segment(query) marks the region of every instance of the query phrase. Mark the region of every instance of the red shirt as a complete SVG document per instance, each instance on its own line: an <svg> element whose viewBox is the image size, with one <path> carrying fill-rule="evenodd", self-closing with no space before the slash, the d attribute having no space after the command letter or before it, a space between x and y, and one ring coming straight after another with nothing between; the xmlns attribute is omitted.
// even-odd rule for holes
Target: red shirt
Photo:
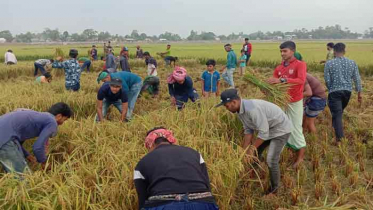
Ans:
<svg viewBox="0 0 373 210"><path fill-rule="evenodd" d="M252 44L250 43L246 44L246 42L243 46L243 48L245 52L245 54L251 55L252 51Z"/></svg>
<svg viewBox="0 0 373 210"><path fill-rule="evenodd" d="M303 99L303 95L304 85L306 80L307 68L306 63L298 60L294 57L290 62L288 66L285 66L283 61L281 65L277 66L273 74L273 77L278 78L285 78L287 79L287 83L292 84L293 84L293 86L289 88L288 93L291 97L291 101L289 102L297 102Z"/></svg>

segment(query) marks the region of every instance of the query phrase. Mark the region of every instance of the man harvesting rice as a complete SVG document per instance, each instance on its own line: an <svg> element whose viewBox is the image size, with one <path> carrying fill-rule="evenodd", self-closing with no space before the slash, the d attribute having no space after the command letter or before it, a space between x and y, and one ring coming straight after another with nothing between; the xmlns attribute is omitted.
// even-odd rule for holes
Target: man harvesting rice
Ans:
<svg viewBox="0 0 373 210"><path fill-rule="evenodd" d="M162 127L156 127L149 131L145 140L145 146L150 152L142 158L135 167L134 176L134 181L138 197L139 205L139 209L152 210L160 209L169 210L184 210L188 209L205 210L217 210L218 206L216 205L215 200L211 192L210 182L205 161L200 153L190 148L176 145L176 140L171 131Z"/></svg>
<svg viewBox="0 0 373 210"><path fill-rule="evenodd" d="M273 74L273 77L267 80L271 84L276 84L280 83L293 85L288 89L288 93L291 97L291 99L286 112L288 116L292 122L294 128L286 145L291 148L297 152L297 157L292 167L296 168L303 160L305 152L306 142L303 133L302 123L303 121L303 93L307 70L306 63L303 62L294 57L294 54L296 50L296 46L294 42L290 41L286 41L280 45L281 56L283 60L281 64L277 66Z"/></svg>
<svg viewBox="0 0 373 210"><path fill-rule="evenodd" d="M5 114L0 117L0 162L7 173L13 172L19 174L31 172L27 164L26 159L32 163L40 162L44 168L48 159L46 154L49 138L54 137L57 133L57 127L63 124L66 120L72 116L72 111L67 104L61 102L52 105L48 112L38 112L27 109L21 109ZM35 157L25 150L22 145L25 141L37 137L38 137L33 146L33 153Z"/></svg>
<svg viewBox="0 0 373 210"><path fill-rule="evenodd" d="M169 75L167 79L168 85L169 93L171 97L171 103L174 107L175 105L180 110L184 107L184 103L188 102L189 98L192 102L195 102L199 97L196 91L193 87L193 82L191 77L187 75L187 71L182 67L176 67L173 72L173 73Z"/></svg>

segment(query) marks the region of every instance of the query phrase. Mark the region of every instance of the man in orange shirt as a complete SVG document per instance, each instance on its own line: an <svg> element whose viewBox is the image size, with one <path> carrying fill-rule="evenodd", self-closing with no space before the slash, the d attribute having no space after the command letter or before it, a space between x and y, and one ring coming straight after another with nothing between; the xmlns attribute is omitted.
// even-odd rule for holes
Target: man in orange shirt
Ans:
<svg viewBox="0 0 373 210"><path fill-rule="evenodd" d="M291 97L286 113L292 122L294 128L288 141L287 146L298 152L297 153L297 158L292 166L297 169L299 165L303 160L305 151L306 143L303 133L302 125L303 117L303 94L304 86L306 79L307 68L305 62L297 60L294 56L296 50L296 46L294 42L290 41L286 41L280 45L281 56L283 60L281 64L275 70L272 77L267 81L271 84L283 83L293 85L289 88L288 93Z"/></svg>

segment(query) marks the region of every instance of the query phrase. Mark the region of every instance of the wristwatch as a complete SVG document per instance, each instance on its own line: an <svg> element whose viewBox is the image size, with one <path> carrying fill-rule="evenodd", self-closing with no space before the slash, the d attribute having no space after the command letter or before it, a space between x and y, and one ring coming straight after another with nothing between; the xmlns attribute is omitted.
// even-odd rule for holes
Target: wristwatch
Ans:
<svg viewBox="0 0 373 210"><path fill-rule="evenodd" d="M287 81L287 79L285 78L280 78L280 82L282 83L286 83Z"/></svg>

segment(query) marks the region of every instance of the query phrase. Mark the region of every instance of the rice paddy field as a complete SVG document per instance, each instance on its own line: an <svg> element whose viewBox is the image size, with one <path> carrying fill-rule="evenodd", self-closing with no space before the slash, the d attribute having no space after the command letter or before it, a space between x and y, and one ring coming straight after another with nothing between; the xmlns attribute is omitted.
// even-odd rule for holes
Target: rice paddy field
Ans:
<svg viewBox="0 0 373 210"><path fill-rule="evenodd" d="M347 56L355 60L361 69L364 90L362 107L357 104L357 94L353 94L350 103L345 112L344 121L346 138L339 147L333 145L334 139L330 112L328 108L317 118L316 125L318 132L314 135L306 134L307 147L305 161L298 171L288 169L294 154L290 150L284 149L281 159L281 188L277 197L270 199L262 197L269 186L269 173L265 163L250 164L245 160L244 152L241 147L243 135L242 125L236 116L221 108L214 108L220 98L202 98L197 104L189 103L184 110L178 111L171 106L166 83L166 77L173 69L164 66L163 61L158 57L159 67L158 71L161 81L161 92L159 97L153 98L146 94L137 100L134 119L128 123L119 122L120 116L116 109L111 109L108 122L94 123L97 90L101 87L96 83L96 78L103 65L102 61L93 62L93 71L81 75L81 90L75 93L66 91L64 87L64 73L58 69L51 69L53 80L51 84L35 84L33 74L33 61L38 58L52 58L56 47L62 48L67 55L69 48L77 48L84 57L90 46L69 46L0 45L0 53L11 47L20 62L13 66L0 65L0 116L17 108L28 108L45 112L52 104L62 101L68 103L74 111L74 117L60 127L58 135L51 140L48 164L52 165L51 171L43 171L39 165L30 165L34 172L22 181L15 179L9 174L0 173L0 209L95 209L122 209L129 210L137 208L137 196L133 181L133 171L136 164L147 152L144 146L144 139L147 131L156 126L164 126L172 130L180 145L192 147L201 153L208 167L213 192L220 208L224 210L279 209L328 209L332 210L357 209L373 209L373 81L370 71L373 65L373 42L364 42L347 42ZM204 62L209 58L218 59L217 69L221 68L226 54L221 44L172 44L172 54L180 58L178 65L184 66L194 81L195 88L201 94L201 83L199 79L205 68ZM279 43L253 43L253 67L246 70L262 77L268 77L272 74L273 68L281 59L278 48ZM297 48L309 65L308 72L316 76L323 82L322 65L316 64L326 56L326 42L299 42ZM237 72L235 79L242 97L264 99L265 95L256 87L239 77ZM130 62L133 72L145 78L146 68L143 60L131 59ZM165 45L153 44L142 44L143 49L154 54L165 49ZM25 142L25 147L31 152L33 140ZM237 55L242 44L237 43L233 45ZM135 45L128 45L132 55L135 51ZM119 46L114 52L119 53Z"/></svg>

